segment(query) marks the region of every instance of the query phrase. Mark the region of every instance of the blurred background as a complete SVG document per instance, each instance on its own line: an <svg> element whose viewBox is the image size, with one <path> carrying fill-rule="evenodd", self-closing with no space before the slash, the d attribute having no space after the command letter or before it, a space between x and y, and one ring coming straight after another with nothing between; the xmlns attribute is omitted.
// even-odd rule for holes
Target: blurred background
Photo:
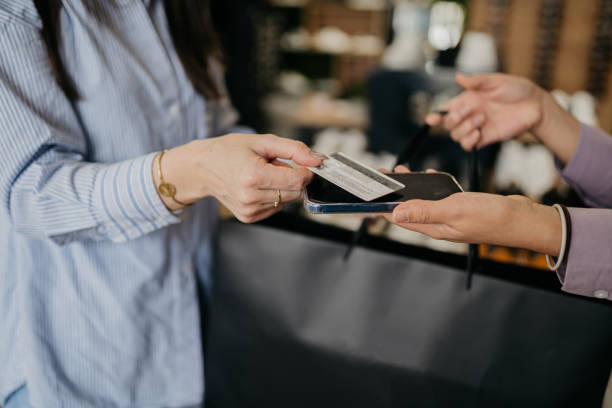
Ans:
<svg viewBox="0 0 612 408"><path fill-rule="evenodd" d="M552 93L559 103L584 123L612 132L612 0L474 0L452 1L406 0L226 0L212 2L213 18L227 56L227 82L231 97L241 116L241 123L259 131L302 140L323 154L340 151L376 168L391 168L397 155L417 133L427 112L441 107L461 90L454 82L455 72L478 73L503 72L528 77ZM578 196L557 178L552 155L528 133L518 139L484 149L479 154L483 190L503 194L522 194L540 202L582 206ZM468 186L468 155L439 130L434 130L415 154L410 166L412 170L436 169L453 173L464 187ZM437 241L391 226L381 220L370 225L370 233L381 234L398 241L459 253L465 253L467 246ZM545 268L544 256L520 250L481 246L479 255L497 260ZM311 216L315 221L334 224L349 229L358 229L362 219L353 215ZM289 211L301 211L299 204Z"/></svg>

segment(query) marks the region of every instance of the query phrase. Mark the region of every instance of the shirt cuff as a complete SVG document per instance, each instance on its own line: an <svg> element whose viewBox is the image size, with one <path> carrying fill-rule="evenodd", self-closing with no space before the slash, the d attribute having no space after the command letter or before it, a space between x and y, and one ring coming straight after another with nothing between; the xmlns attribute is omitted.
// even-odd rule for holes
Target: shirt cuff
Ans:
<svg viewBox="0 0 612 408"><path fill-rule="evenodd" d="M572 240L568 256L561 266L556 272L562 284L562 290L575 294L603 299L612 299L612 255L608 247L609 238L612 233L612 210L596 209L569 208L572 232Z"/></svg>
<svg viewBox="0 0 612 408"><path fill-rule="evenodd" d="M182 220L167 209L156 190L152 172L153 161L157 153L153 153L146 156L102 167L97 173L95 181L95 203L94 207L99 209L100 224L98 232L114 242L124 242L138 238L146 234L169 225L178 223Z"/></svg>

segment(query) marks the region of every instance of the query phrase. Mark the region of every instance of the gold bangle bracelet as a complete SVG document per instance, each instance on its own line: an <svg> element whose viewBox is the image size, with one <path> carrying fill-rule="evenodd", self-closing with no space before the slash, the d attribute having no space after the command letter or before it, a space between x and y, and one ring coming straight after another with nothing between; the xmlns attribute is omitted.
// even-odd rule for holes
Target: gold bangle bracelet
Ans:
<svg viewBox="0 0 612 408"><path fill-rule="evenodd" d="M182 202L175 197L177 192L174 184L170 183L164 181L162 170L162 159L165 154L168 150L166 149L161 152L157 157L158 173L160 184L158 188L158 192L163 196L170 199L180 206L186 207L190 205L186 203Z"/></svg>

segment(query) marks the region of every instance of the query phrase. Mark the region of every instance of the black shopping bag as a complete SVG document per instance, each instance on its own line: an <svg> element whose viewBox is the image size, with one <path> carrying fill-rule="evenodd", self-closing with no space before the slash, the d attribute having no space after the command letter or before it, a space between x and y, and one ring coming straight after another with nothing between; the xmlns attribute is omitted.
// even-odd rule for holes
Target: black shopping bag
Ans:
<svg viewBox="0 0 612 408"><path fill-rule="evenodd" d="M379 239L373 249L357 248L346 263L342 259L346 244L333 241L350 237L336 229L302 221L309 235L300 234L293 218L281 220L295 231L225 222L221 227L212 297L206 323L206 392L209 407L600 407L612 364L612 309L608 304L561 293L552 273L487 262L467 292L461 257L396 244ZM386 250L411 253L421 259L390 253Z"/></svg>

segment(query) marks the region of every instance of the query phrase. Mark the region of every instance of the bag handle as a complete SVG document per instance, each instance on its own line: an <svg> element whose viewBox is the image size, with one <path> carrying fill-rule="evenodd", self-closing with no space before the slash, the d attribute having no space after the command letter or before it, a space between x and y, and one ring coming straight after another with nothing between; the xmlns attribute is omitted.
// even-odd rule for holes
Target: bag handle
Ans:
<svg viewBox="0 0 612 408"><path fill-rule="evenodd" d="M420 127L415 136L411 138L406 145L400 152L398 156L394 167L408 163L419 150L423 142L430 132L430 125L425 124ZM469 176L469 189L473 192L480 192L480 177L478 152L475 146L470 153L469 162L470 169ZM359 228L353 233L352 238L343 257L344 262L348 260L353 250L362 240L368 234L367 228L374 219L371 217L366 217L362 222ZM469 244L466 267L467 275L466 286L466 290L470 290L472 285L473 278L479 257L477 244ZM444 116L449 112L444 110L441 110L433 112Z"/></svg>

